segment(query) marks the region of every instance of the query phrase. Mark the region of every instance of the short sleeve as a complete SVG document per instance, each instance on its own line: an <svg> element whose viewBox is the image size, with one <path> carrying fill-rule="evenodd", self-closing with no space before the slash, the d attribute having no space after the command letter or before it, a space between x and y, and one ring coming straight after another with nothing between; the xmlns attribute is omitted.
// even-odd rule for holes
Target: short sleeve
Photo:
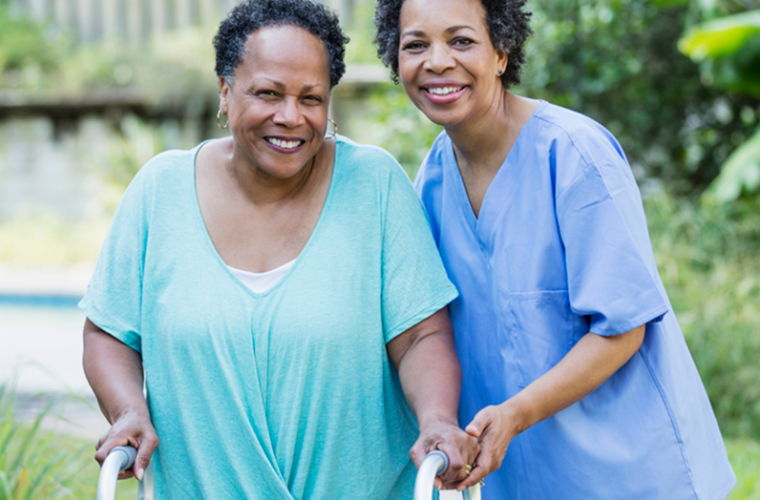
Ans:
<svg viewBox="0 0 760 500"><path fill-rule="evenodd" d="M147 183L148 173L144 167L134 179L126 191L116 211L100 253L96 267L84 297L78 305L93 323L134 350L141 352L141 313L143 269L148 230L148 203L149 195Z"/></svg>
<svg viewBox="0 0 760 500"><path fill-rule="evenodd" d="M432 236L424 210L408 178L400 167L395 166L390 173L383 203L382 278L382 310L385 341L389 341L444 307L458 296L457 290L449 280Z"/></svg>
<svg viewBox="0 0 760 500"><path fill-rule="evenodd" d="M647 323L661 320L668 309L668 302L660 288L639 191L625 161L617 158L604 165L587 165L574 180L557 198L557 216L565 253L570 304L575 313L589 318L590 332L601 335L620 334Z"/></svg>

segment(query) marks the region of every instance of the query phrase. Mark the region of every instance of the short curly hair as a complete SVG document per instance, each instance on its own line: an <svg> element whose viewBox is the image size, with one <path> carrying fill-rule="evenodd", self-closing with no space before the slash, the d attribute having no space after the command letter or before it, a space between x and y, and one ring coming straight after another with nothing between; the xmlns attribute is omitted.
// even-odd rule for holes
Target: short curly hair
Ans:
<svg viewBox="0 0 760 500"><path fill-rule="evenodd" d="M319 38L325 45L329 54L330 70L330 89L338 84L345 71L345 46L349 40L344 34L339 24L337 15L322 5L310 0L248 0L235 7L221 23L213 40L216 56L215 70L218 77L224 77L231 84L234 71L241 63L245 54L245 46L248 36L260 29L272 26L292 26L302 28Z"/></svg>
<svg viewBox="0 0 760 500"><path fill-rule="evenodd" d="M509 54L507 69L501 76L502 87L509 89L512 85L520 83L520 70L525 61L524 44L528 37L533 33L529 25L531 13L522 10L527 0L480 0L486 11L486 23L491 41L495 48ZM390 68L393 81L398 84L400 29L400 15L404 0L377 0L375 16L377 54L384 64Z"/></svg>

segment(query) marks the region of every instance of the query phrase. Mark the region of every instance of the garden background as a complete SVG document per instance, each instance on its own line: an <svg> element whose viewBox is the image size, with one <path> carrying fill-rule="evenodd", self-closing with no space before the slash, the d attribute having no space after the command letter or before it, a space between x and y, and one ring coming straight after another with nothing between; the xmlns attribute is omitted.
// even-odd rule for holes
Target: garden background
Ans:
<svg viewBox="0 0 760 500"><path fill-rule="evenodd" d="M96 436L105 428L80 371L82 317L74 306L84 289L115 206L134 173L153 155L168 148L191 148L203 139L224 135L215 124L217 101L211 42L215 27L234 0L0 0L0 387L0 500L94 497L98 469L91 457ZM717 415L738 480L731 499L760 499L760 44L760 0L529 0L534 34L529 44L523 82L514 92L551 101L589 115L610 129L625 149L642 192L659 270ZM347 48L348 74L335 90L331 111L343 133L358 141L380 145L394 154L412 177L439 128L427 122L376 62L372 40L373 3L369 0L327 0L338 11L352 41ZM133 483L120 491L124 498L134 498Z"/></svg>

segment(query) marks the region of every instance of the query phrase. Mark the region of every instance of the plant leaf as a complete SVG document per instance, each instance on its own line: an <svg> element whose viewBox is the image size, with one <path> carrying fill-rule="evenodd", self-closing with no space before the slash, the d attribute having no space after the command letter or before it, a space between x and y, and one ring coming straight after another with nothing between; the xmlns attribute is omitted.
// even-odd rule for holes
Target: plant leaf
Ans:
<svg viewBox="0 0 760 500"><path fill-rule="evenodd" d="M751 37L757 35L760 30L760 9L757 9L717 19L700 24L688 30L678 43L678 47L681 52L695 60L699 61L709 57L714 58L734 53Z"/></svg>
<svg viewBox="0 0 760 500"><path fill-rule="evenodd" d="M753 136L736 149L722 165L720 173L707 190L706 195L720 204L732 201L739 197L743 190L753 192L760 188L760 129L758 129Z"/></svg>

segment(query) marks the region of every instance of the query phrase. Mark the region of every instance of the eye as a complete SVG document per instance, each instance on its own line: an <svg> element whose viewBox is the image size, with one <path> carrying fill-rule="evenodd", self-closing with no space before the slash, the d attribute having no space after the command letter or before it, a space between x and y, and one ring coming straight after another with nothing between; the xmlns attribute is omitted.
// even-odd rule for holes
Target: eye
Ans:
<svg viewBox="0 0 760 500"><path fill-rule="evenodd" d="M412 51L419 50L423 49L425 46L423 42L419 41L412 41L403 45L403 50L408 50Z"/></svg>
<svg viewBox="0 0 760 500"><path fill-rule="evenodd" d="M320 96L312 95L308 95L303 98L304 101L309 104L314 105L320 104L324 101Z"/></svg>
<svg viewBox="0 0 760 500"><path fill-rule="evenodd" d="M453 45L460 46L468 46L473 44L474 42L470 39L462 37L457 37L459 38L454 39L452 43Z"/></svg>
<svg viewBox="0 0 760 500"><path fill-rule="evenodd" d="M271 90L259 90L254 92L255 97L270 98L277 97L278 95L279 94L275 91Z"/></svg>

